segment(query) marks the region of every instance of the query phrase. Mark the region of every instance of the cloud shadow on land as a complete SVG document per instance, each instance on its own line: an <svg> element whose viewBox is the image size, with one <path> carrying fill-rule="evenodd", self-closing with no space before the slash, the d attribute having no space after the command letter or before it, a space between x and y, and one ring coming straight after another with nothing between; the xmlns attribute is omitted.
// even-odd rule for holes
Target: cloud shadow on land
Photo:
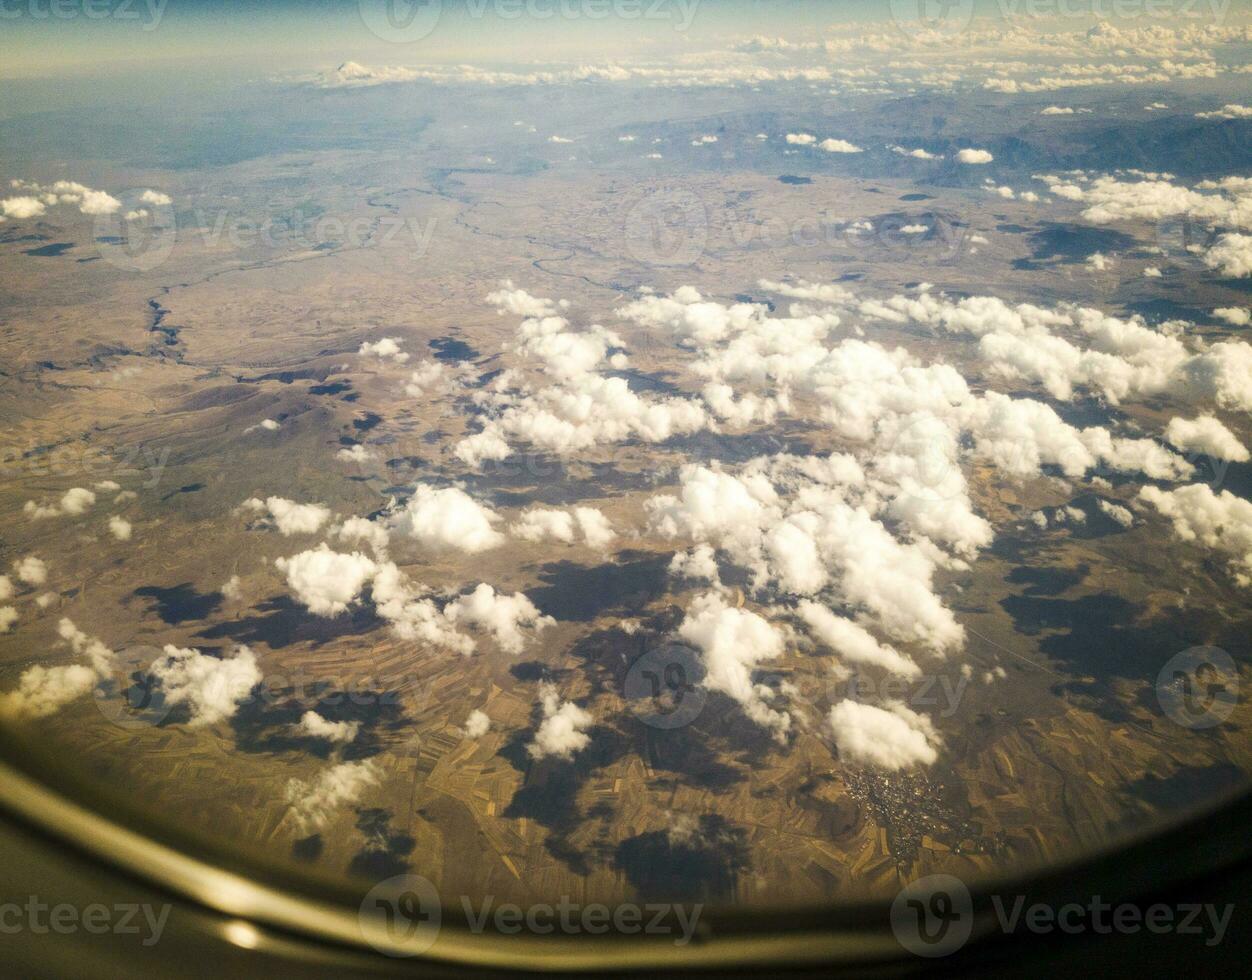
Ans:
<svg viewBox="0 0 1252 980"><path fill-rule="evenodd" d="M1013 568L1005 580L1012 584L1025 584L1025 596L1056 596L1080 584L1089 574L1089 566L1085 563L1073 568L1050 566L1035 566L1021 565Z"/></svg>
<svg viewBox="0 0 1252 980"><path fill-rule="evenodd" d="M746 833L717 814L703 814L693 827L676 832L674 827L645 833L624 840L617 848L614 862L645 900L692 901L726 901L734 898L739 874L748 864L749 849Z"/></svg>
<svg viewBox="0 0 1252 980"><path fill-rule="evenodd" d="M525 683L531 683L546 680L558 683L573 674L573 670L552 667L538 660L518 661L509 667L509 673L516 679Z"/></svg>
<svg viewBox="0 0 1252 980"><path fill-rule="evenodd" d="M504 507L537 505L562 506L605 497L619 491L645 489L653 486L654 471L648 469L634 470L623 469L610 462L578 462L576 469L580 472L590 471L590 476L579 476L557 457L520 453L513 457L485 465L481 473L455 474L456 482L462 482L472 495L486 498L494 505Z"/></svg>
<svg viewBox="0 0 1252 980"><path fill-rule="evenodd" d="M191 483L179 487L170 491L160 498L162 501L166 501L178 495L196 493L201 491L205 488L205 484L201 483Z"/></svg>
<svg viewBox="0 0 1252 980"><path fill-rule="evenodd" d="M1043 267L1042 263L1071 264L1083 262L1092 254L1098 252L1124 252L1135 247L1137 243L1133 236L1111 229L1056 222L1046 222L1030 234L1028 239L1032 254L1030 259L1018 259L1013 264L1016 269L1037 269Z"/></svg>
<svg viewBox="0 0 1252 980"><path fill-rule="evenodd" d="M590 682L593 695L611 691L628 703L628 711L622 718L623 735L629 738L634 752L655 770L675 774L683 783L719 791L746 779L746 771L726 762L727 755L737 752L748 757L733 760L750 763L771 747L768 737L745 720L729 700L720 695L711 695L695 723L668 729L648 725L630 711L632 699L652 701L649 689L628 690L627 676L638 659L652 649L663 646L683 615L679 607L670 607L650 618L634 635L615 628L599 630L578 640L569 651L584 662L584 671ZM688 683L697 686L704 676L697 657L683 666L689 670ZM654 704L638 705L646 711L654 710ZM718 729L716 736L709 731L710 726ZM715 739L727 743L718 748Z"/></svg>
<svg viewBox="0 0 1252 980"><path fill-rule="evenodd" d="M564 621L587 622L609 613L631 614L666 594L668 567L671 555L638 551L619 552L618 561L594 566L581 565L567 560L548 563L540 568L539 577L545 584L528 592L528 596L542 612Z"/></svg>
<svg viewBox="0 0 1252 980"><path fill-rule="evenodd" d="M351 874L376 881L406 872L410 867L409 856L416 846L416 839L406 833L398 831L391 826L392 815L383 808L366 808L358 811L356 827L365 837L365 844L350 861L348 870Z"/></svg>
<svg viewBox="0 0 1252 980"><path fill-rule="evenodd" d="M324 841L320 833L315 833L307 837L296 840L292 846L292 855L296 860L310 863L316 861L321 855L324 849Z"/></svg>
<svg viewBox="0 0 1252 980"><path fill-rule="evenodd" d="M328 685L320 684L312 696L299 696L291 687L282 692L266 692L241 704L231 721L237 748L248 753L304 752L319 758L328 758L336 748L344 761L368 758L384 751L397 740L396 733L405 731L411 726L398 693L369 690L342 691L330 689ZM339 746L325 739L308 736L293 730L303 715L311 709L329 722L356 722L359 726L356 736L348 745Z"/></svg>
<svg viewBox="0 0 1252 980"><path fill-rule="evenodd" d="M1130 783L1128 789L1131 794L1158 810L1166 812L1177 812L1202 801L1206 805L1233 793L1246 785L1248 774L1237 766L1227 762L1215 762L1208 765L1192 765L1182 766L1165 777L1152 772Z"/></svg>
<svg viewBox="0 0 1252 980"><path fill-rule="evenodd" d="M148 586L135 589L132 595L151 600L148 611L153 611L169 626L206 618L219 608L224 597L219 591L200 593L188 581L171 587Z"/></svg>
<svg viewBox="0 0 1252 980"><path fill-rule="evenodd" d="M1216 645L1244 664L1251 658L1247 638L1249 617L1234 622L1208 610L1171 608L1149 619L1147 608L1108 592L1070 599L1027 595L1005 597L999 604L1012 617L1017 630L1027 636L1042 636L1037 649L1076 678L1058 683L1053 691L1113 722L1131 721L1132 716L1113 684L1119 680L1142 681L1138 702L1156 715L1162 711L1153 691L1160 668L1173 656L1195 645Z"/></svg>
<svg viewBox="0 0 1252 980"><path fill-rule="evenodd" d="M367 634L387 624L376 615L368 598L342 615L331 618L315 616L289 596L277 595L261 602L255 607L261 613L207 627L196 635L208 639L229 639L239 643L262 643L275 650L299 643L311 643L315 648L342 637Z"/></svg>
<svg viewBox="0 0 1252 980"><path fill-rule="evenodd" d="M569 761L553 758L534 760L525 751L539 723L540 707L536 705L531 729L516 733L499 754L525 776L525 782L516 792L502 816L511 819L526 818L535 821L548 831L544 848L576 874L587 875L594 869L588 856L570 839L589 816L579 809L577 798L582 786L596 771L612 764L630 751L629 740L614 728L599 725L589 730L590 744Z"/></svg>
<svg viewBox="0 0 1252 980"><path fill-rule="evenodd" d="M443 336L429 340L428 345L433 352L433 356L436 360L453 363L474 360L481 356L475 348L463 340L452 336Z"/></svg>
<svg viewBox="0 0 1252 980"><path fill-rule="evenodd" d="M709 733L693 725L671 730L649 728L640 722L641 732L639 754L646 759L654 771L673 773L676 778L660 777L670 782L699 787L714 792L720 792L746 780L747 769L730 765L713 744Z"/></svg>
<svg viewBox="0 0 1252 980"><path fill-rule="evenodd" d="M805 456L815 454L814 445L805 437L817 427L802 420L780 419L769 432L717 433L704 430L685 436L676 436L665 443L666 447L690 463L718 462L727 465L746 462L757 457L785 453Z"/></svg>

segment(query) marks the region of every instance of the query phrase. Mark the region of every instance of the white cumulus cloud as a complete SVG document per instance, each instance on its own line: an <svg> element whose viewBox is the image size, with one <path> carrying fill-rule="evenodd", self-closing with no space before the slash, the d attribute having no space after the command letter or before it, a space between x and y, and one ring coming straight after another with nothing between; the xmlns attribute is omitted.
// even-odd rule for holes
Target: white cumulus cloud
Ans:
<svg viewBox="0 0 1252 980"><path fill-rule="evenodd" d="M414 539L425 546L437 550L453 550L476 554L504 544L505 536L493 527L502 519L489 507L479 503L458 487L437 489L425 484L418 484L412 497L390 518L397 531Z"/></svg>
<svg viewBox="0 0 1252 980"><path fill-rule="evenodd" d="M1213 416L1201 416L1193 420L1176 417L1171 420L1166 429L1166 438L1172 445L1185 452L1198 451L1218 459L1240 462L1249 461L1249 451L1225 425Z"/></svg>
<svg viewBox="0 0 1252 980"><path fill-rule="evenodd" d="M302 832L323 829L337 812L358 802L367 790L378 785L381 780L381 770L373 760L351 762L340 762L324 770L311 780L290 779L285 794L293 819Z"/></svg>
<svg viewBox="0 0 1252 980"><path fill-rule="evenodd" d="M286 575L288 585L298 600L316 615L332 617L342 614L357 600L362 590L379 568L374 561L359 552L341 553L332 551L324 542L317 547L287 558L278 558L275 563L277 568Z"/></svg>
<svg viewBox="0 0 1252 980"><path fill-rule="evenodd" d="M293 727L296 734L325 740L335 744L349 744L355 739L359 731L360 723L356 721L331 721L312 710L308 710L301 717L298 723Z"/></svg>
<svg viewBox="0 0 1252 980"><path fill-rule="evenodd" d="M567 761L590 744L590 736L585 731L595 723L593 717L586 711L570 701L562 701L556 687L546 683L540 685L540 699L543 717L532 742L527 747L528 755L537 760L552 756Z"/></svg>
<svg viewBox="0 0 1252 980"><path fill-rule="evenodd" d="M778 740L784 739L792 724L788 713L773 709L768 704L768 690L753 682L753 672L760 666L780 656L784 648L783 634L765 619L753 612L729 606L718 593L705 593L693 601L679 630L680 636L702 652L705 675L701 683L709 689L726 694L741 705L752 720L773 733Z"/></svg>
<svg viewBox="0 0 1252 980"><path fill-rule="evenodd" d="M67 617L58 623L58 634L85 663L54 666L35 665L23 671L14 690L0 694L0 716L19 721L46 717L53 714L65 705L90 693L100 681L110 675L115 662L115 654L100 641L87 636Z"/></svg>
<svg viewBox="0 0 1252 980"><path fill-rule="evenodd" d="M843 700L830 709L829 722L841 758L849 762L871 765L890 770L899 770L918 765L930 765L936 761L941 741L930 720L897 701L890 701L882 708L850 700Z"/></svg>
<svg viewBox="0 0 1252 980"><path fill-rule="evenodd" d="M204 654L198 650L167 645L150 669L151 675L159 681L165 701L172 705L185 705L189 711L188 727L205 727L233 717L239 705L262 678L254 653L246 646L238 646L231 656L220 658Z"/></svg>
<svg viewBox="0 0 1252 980"><path fill-rule="evenodd" d="M973 148L965 148L958 151L955 158L962 164L974 165L985 164L992 162L994 158L992 154L986 150Z"/></svg>

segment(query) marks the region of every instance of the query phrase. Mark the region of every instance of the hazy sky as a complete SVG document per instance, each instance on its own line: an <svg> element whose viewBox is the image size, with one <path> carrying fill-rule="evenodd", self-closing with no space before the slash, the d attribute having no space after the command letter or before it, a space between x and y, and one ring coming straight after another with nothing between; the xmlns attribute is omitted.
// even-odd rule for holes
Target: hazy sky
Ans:
<svg viewBox="0 0 1252 980"><path fill-rule="evenodd" d="M444 62L468 59L523 62L538 59L615 58L654 50L658 55L727 36L784 29L815 35L825 24L878 13L885 4L687 0L441 0L370 0L300 4L174 0L0 0L0 74L35 75L128 62L231 57L262 61L277 69L320 67L343 58L395 63Z"/></svg>
<svg viewBox="0 0 1252 980"><path fill-rule="evenodd" d="M1129 26L1227 23L1246 15L1252 0L832 0L402 0L324 0L320 3L198 2L191 0L0 0L0 77L37 76L197 60L232 61L277 71L323 68L342 59L387 64L471 61L486 63L662 57L714 47L726 38L760 34L814 39L833 30L877 23L895 30L894 16L916 11L919 1L932 13L961 17L970 4L994 26L1040 24L1040 15L1069 12L1063 20L1071 31L1078 21L1120 14Z"/></svg>

